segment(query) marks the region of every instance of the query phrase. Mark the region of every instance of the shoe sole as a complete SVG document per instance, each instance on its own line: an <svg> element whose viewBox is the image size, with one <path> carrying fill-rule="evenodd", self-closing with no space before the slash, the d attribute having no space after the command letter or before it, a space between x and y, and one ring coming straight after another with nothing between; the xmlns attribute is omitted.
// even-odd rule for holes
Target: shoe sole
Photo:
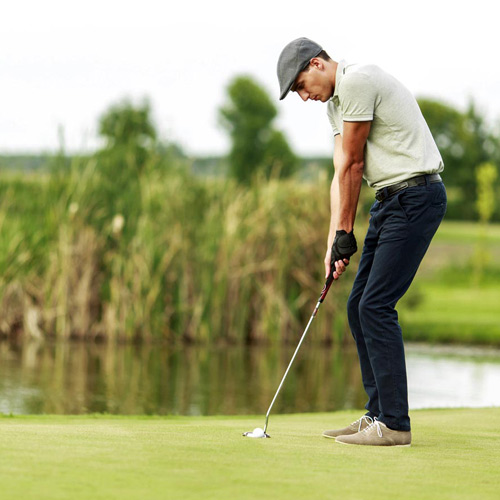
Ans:
<svg viewBox="0 0 500 500"><path fill-rule="evenodd" d="M336 439L337 436L331 436L323 434L322 433L322 437L328 438L331 439Z"/></svg>
<svg viewBox="0 0 500 500"><path fill-rule="evenodd" d="M411 447L411 442L410 444L396 445L366 445L355 443L348 443L340 441L334 441L337 443L345 445L358 446L376 446L384 448L404 447Z"/></svg>
<svg viewBox="0 0 500 500"><path fill-rule="evenodd" d="M347 434L338 434L337 436L333 436L327 435L323 433L322 436L323 437L332 439L336 439L338 437L351 435L356 433L354 432Z"/></svg>

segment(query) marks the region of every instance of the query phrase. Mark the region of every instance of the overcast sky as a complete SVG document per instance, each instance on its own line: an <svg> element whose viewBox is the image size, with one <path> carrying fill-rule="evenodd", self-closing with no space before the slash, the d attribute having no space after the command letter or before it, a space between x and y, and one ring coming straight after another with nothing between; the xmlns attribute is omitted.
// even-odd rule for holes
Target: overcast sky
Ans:
<svg viewBox="0 0 500 500"><path fill-rule="evenodd" d="M150 98L156 124L163 138L176 141L191 155L227 153L229 142L217 119L217 110L224 102L226 86L235 75L250 74L268 90L279 110L278 126L283 129L296 151L301 154L330 154L334 146L324 104L301 101L296 94L278 102L276 63L282 48L295 37L306 36L320 43L335 60L373 63L392 73L417 96L437 97L463 109L471 97L492 122L500 119L500 67L498 63L499 6L493 0L459 1L422 0L414 3L394 0L316 1L286 1L258 0L242 3L227 0L141 1L90 0L82 1L55 0L2 2L0 13L0 152L49 151L59 147L58 128L62 126L67 150L73 151L96 147L96 125L99 116L108 106L126 96L136 99L146 96Z"/></svg>

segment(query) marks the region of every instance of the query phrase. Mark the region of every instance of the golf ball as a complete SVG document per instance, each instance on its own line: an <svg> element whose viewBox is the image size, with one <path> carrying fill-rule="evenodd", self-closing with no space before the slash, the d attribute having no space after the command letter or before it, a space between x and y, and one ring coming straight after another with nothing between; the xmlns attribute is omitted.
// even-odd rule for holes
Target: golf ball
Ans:
<svg viewBox="0 0 500 500"><path fill-rule="evenodd" d="M265 435L263 429L259 428L255 428L252 433L254 437L264 437Z"/></svg>

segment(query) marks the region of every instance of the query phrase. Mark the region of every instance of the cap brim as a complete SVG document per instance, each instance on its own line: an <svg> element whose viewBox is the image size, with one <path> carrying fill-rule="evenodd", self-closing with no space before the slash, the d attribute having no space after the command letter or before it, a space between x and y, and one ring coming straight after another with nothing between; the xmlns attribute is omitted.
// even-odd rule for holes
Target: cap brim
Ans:
<svg viewBox="0 0 500 500"><path fill-rule="evenodd" d="M288 94L292 88L299 74L308 66L309 62L303 67L303 68L299 70L292 80L291 80L289 84L283 92L282 92L279 100L283 100Z"/></svg>
<svg viewBox="0 0 500 500"><path fill-rule="evenodd" d="M283 100L288 94L290 92L292 85L293 87L293 81L292 83L287 90L282 93L279 99L279 100Z"/></svg>

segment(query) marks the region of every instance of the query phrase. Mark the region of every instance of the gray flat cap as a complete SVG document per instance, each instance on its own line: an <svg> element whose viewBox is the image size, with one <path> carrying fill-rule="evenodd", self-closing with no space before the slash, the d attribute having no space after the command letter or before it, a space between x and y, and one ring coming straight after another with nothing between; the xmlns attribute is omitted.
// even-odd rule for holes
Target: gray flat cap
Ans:
<svg viewBox="0 0 500 500"><path fill-rule="evenodd" d="M282 51L279 58L277 68L277 72L280 88L280 100L284 99L290 90L299 73L305 69L311 58L318 56L323 49L320 45L305 37L301 37L290 42Z"/></svg>

